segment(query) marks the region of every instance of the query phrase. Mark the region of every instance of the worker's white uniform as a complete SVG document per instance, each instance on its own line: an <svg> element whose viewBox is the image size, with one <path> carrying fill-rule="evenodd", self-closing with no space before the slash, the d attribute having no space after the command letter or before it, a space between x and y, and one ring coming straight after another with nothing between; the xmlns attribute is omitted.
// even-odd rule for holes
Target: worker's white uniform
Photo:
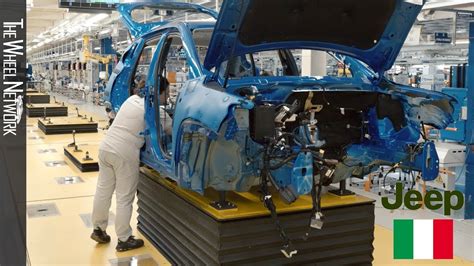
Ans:
<svg viewBox="0 0 474 266"><path fill-rule="evenodd" d="M112 193L116 190L116 213L115 228L118 239L125 242L132 234L132 229L130 225L130 221L132 213L132 205L137 189L139 172L140 150L144 143L144 138L140 133L144 131L145 126L144 113L144 99L135 95L128 98L121 107L99 148L99 174L92 215L92 221L94 228L99 227L103 230L107 228L109 210L111 203Z"/></svg>

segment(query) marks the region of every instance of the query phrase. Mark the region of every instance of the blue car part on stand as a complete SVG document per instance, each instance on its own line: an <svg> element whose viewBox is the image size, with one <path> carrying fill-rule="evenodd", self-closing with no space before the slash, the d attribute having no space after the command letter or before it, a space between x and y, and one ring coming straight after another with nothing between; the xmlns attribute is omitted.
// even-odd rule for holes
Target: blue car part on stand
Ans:
<svg viewBox="0 0 474 266"><path fill-rule="evenodd" d="M277 0L225 0L219 13L196 4L156 1L145 3L120 4L118 8L124 22L135 40L125 52L111 75L105 94L107 107L117 112L130 93L130 84L141 54L151 42L155 43L144 90L145 98L145 146L141 153L141 161L166 176L176 181L181 187L201 193L208 187L221 191L247 191L253 186L260 185L264 194L265 204L273 213L267 183L273 184L288 203L319 188L354 176L362 178L383 164L421 172L423 180L433 180L438 174L438 159L433 143L421 138L423 125L429 125L441 130L454 121L452 115L455 98L442 93L397 84L387 80L383 73L391 68L412 25L423 5L400 0L335 1ZM176 38L182 39L178 57L187 63L187 79L177 94L175 105L172 109L172 134L166 137L160 120L161 104L158 95L166 73L167 53ZM352 77L313 77L301 76L292 53L294 49L323 50L350 69ZM167 21L140 23L132 20L132 12L143 7L197 13L215 18L217 22ZM266 51L276 51L281 62L283 76L267 76L253 61L254 54ZM209 31L208 49L202 61L199 55L193 33L200 31ZM282 252L290 256L293 252L285 235ZM329 25L323 30L311 25ZM313 224L322 225L316 216ZM268 9L272 5L271 18Z"/></svg>
<svg viewBox="0 0 474 266"><path fill-rule="evenodd" d="M262 42L261 36L249 32L245 36L249 21L255 21L263 9L263 1L224 1L219 18L214 11L194 4L161 2L121 4L118 8L125 23L137 39L126 51L112 74L105 93L108 105L116 111L129 95L131 75L146 42L158 35L162 35L150 65L150 73L156 73L160 60L158 55L170 33L174 32L181 37L190 67L189 78L179 93L173 115L173 131L169 154L164 153L160 143L160 130L153 101L157 85L153 74L148 74L145 92L148 105L146 115L147 129L145 133L146 147L142 153L142 161L178 182L184 187L201 193L209 186L221 191L245 191L258 181L264 163L262 150L268 145L282 150L272 152L270 163L280 164L286 171L271 171L275 183L289 184L288 180L300 150L311 150L315 163L333 169L334 173L325 185L353 176L364 176L380 165L394 165L422 172L424 180L432 180L437 174L437 156L430 144L419 143L422 124L442 129L452 122L452 115L455 99L442 93L404 86L390 82L383 77L384 71L390 68L421 6L398 0L384 2L370 1L366 5L376 5L385 10L368 21L359 21L357 25L370 27L376 21L378 32L377 40L370 40L371 49L365 49L369 44L359 35L356 45L348 45L347 40L334 40L334 36L315 31L304 32L291 22L267 36L271 41ZM235 78L226 77L225 67L230 59L260 51L273 50L286 51L297 48L324 49L349 66L354 76L350 79L327 77L303 77L298 74L275 77L254 75ZM142 7L174 9L206 14L217 19L217 23L169 22L164 21L145 24L134 22L131 16L132 11ZM207 54L202 65L196 53L192 32L199 29L213 30ZM277 0L275 7L277 15L293 8L300 11L303 20L310 14L297 8L305 1L295 1L289 6ZM344 4L323 1L327 8L344 8ZM248 121L263 114L264 118L254 125ZM259 25L254 31L269 30L265 25ZM291 36L280 36L281 31L293 31ZM266 140L255 139L253 135L261 133ZM280 121L275 120L278 115L286 117ZM320 150L325 150L323 155L315 154ZM345 8L353 8L347 2ZM303 195L308 189L300 189ZM223 174L222 167L229 170ZM285 162L289 155L293 159ZM341 31L350 29L334 28Z"/></svg>

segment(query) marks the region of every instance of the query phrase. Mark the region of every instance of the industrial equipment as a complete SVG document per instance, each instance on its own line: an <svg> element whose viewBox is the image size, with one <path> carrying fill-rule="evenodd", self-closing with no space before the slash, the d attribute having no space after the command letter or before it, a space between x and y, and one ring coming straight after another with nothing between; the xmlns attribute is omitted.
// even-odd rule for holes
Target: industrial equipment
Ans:
<svg viewBox="0 0 474 266"><path fill-rule="evenodd" d="M27 92L26 97L26 103L30 104L37 103L50 103L50 95L48 94L36 92L37 93L31 92Z"/></svg>
<svg viewBox="0 0 474 266"><path fill-rule="evenodd" d="M77 133L89 133L98 132L98 122L91 117L83 116L85 117L65 117L51 118L47 121L40 119L38 121L38 128L43 131L45 135L56 134L68 134L74 131Z"/></svg>
<svg viewBox="0 0 474 266"><path fill-rule="evenodd" d="M390 69L422 5L399 0L383 1L364 1L365 8L352 9L352 5L340 4L341 11L350 8L355 13L371 9L378 9L369 16L363 14L353 15L361 19L355 24L350 23L322 32L314 27L304 28L300 25L329 24L319 5L332 5L333 1L325 1L300 9L304 1L270 1L228 0L223 3L220 15L202 6L185 3L154 1L150 3L136 3L120 4L118 8L135 41L124 54L110 78L105 94L110 108L116 111L135 88L145 96L146 119L145 146L141 154L142 162L177 182L179 186L202 194L209 187L219 190L223 199L213 206L220 209L235 208L235 204L225 201L225 193L229 191L245 192L259 185L263 201L274 219L283 241L282 252L290 258L294 251L289 238L281 226L268 184L278 191L282 200L288 204L295 202L301 195L311 194L314 207L308 224L312 228L321 229L324 217L319 206L321 188L353 176L362 178L382 165L420 172L423 180L434 180L438 175L438 158L433 142L426 140L419 143L421 126L429 125L439 129L445 128L452 120L454 98L442 93L392 83L384 77L384 72ZM293 49L310 49L325 50L338 61L349 68L351 76L335 77L301 77L293 53ZM216 19L217 23L165 22L140 23L133 20L131 12L144 7L206 14ZM188 78L181 89L171 110L162 109L167 103L160 102L160 90L167 90L166 80L177 65L187 70ZM253 54L262 51L272 51L278 54L283 76L272 76L264 69L256 69ZM160 120L160 113L166 110L173 118L172 135L166 135ZM203 63L196 51L196 42L209 44ZM298 13L299 22L286 20L289 9ZM145 76L145 86L138 89L136 79ZM271 4L273 17L264 17ZM343 40L336 36L347 36Z"/></svg>
<svg viewBox="0 0 474 266"><path fill-rule="evenodd" d="M465 173L466 147L467 146L452 142L436 142L436 150L438 154L439 158L439 167L440 169L438 178L432 181L426 182L426 185L432 187L443 190L450 190L448 191L456 190L456 182L460 180Z"/></svg>
<svg viewBox="0 0 474 266"><path fill-rule="evenodd" d="M111 55L103 56L99 54L93 53L90 50L90 44L91 36L89 35L83 35L83 46L80 57L80 62L85 63L86 63L91 60L96 61L104 65L105 65L105 69L106 77L103 79L107 80L108 78L109 68L109 64L112 60L112 56Z"/></svg>
<svg viewBox="0 0 474 266"><path fill-rule="evenodd" d="M454 122L450 124L444 129L440 130L440 139L442 140L453 141L465 144L466 138L466 128L468 108L467 101L467 96L468 88L443 88L442 92L452 96L458 101L454 105L454 110L453 114Z"/></svg>
<svg viewBox="0 0 474 266"><path fill-rule="evenodd" d="M462 64L450 67L450 78L449 82L452 87L442 89L442 92L452 96L457 100L454 105L453 120L445 129L440 130L440 139L444 142L436 142L436 147L440 160L440 174L438 178L431 182L427 182L427 185L435 188L449 190L459 190L465 194L465 199L464 218L469 219L474 219L474 112L474 67L468 67L474 65L474 23L470 23L469 47L468 64Z"/></svg>
<svg viewBox="0 0 474 266"><path fill-rule="evenodd" d="M73 142L63 147L64 155L82 172L93 172L99 170L98 157L99 149L99 145L80 145L76 143L76 130L73 130L72 133Z"/></svg>
<svg viewBox="0 0 474 266"><path fill-rule="evenodd" d="M27 104L26 107L26 113L28 117L43 117L43 119L45 119L52 116L68 116L68 107L62 103L63 104L55 103L51 103L47 104Z"/></svg>

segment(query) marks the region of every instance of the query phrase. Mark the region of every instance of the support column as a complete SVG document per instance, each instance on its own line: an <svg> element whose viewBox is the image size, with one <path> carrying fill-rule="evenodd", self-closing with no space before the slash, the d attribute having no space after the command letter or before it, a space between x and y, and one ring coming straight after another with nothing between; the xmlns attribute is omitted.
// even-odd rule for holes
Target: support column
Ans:
<svg viewBox="0 0 474 266"><path fill-rule="evenodd" d="M326 76L327 57L326 59L327 54L326 52L311 50L303 50L302 53L301 76Z"/></svg>
<svg viewBox="0 0 474 266"><path fill-rule="evenodd" d="M466 129L466 149L467 153L466 162L465 196L465 219L474 219L474 22L471 22L469 28L469 49L468 62L467 101L468 112L467 116Z"/></svg>

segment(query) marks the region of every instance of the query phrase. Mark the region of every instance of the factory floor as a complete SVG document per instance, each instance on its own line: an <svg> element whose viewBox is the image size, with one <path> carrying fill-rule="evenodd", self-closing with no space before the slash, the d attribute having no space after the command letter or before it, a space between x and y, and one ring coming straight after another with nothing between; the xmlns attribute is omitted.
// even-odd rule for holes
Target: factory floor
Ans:
<svg viewBox="0 0 474 266"><path fill-rule="evenodd" d="M63 155L63 146L72 142L71 134L61 135L45 135L37 126L37 118L28 118L27 123L28 136L27 143L27 204L30 214L27 219L27 235L28 255L31 265L164 265L171 264L145 238L145 247L135 250L122 253L115 252L115 246L117 242L114 230L113 221L107 231L112 236L112 243L103 245L96 244L89 237L92 230L90 223L90 216L97 179L98 172L82 173ZM374 265L474 265L473 259L467 255L462 258L457 256L454 260L444 261L425 261L392 260L392 232L388 223L392 219L389 212L376 207L376 213ZM71 100L56 94L57 101L64 101L69 107L69 116L76 116L75 106L79 108L80 113L99 121L99 128L104 128L107 122L102 106L98 106L78 100ZM101 141L106 131L99 129L98 133L76 134L76 143L88 145L92 148ZM455 231L455 238L459 235L465 235L473 237L465 239L464 247L472 257L474 241L474 233L472 223L468 222L461 232ZM68 184L60 184L56 181L61 177L79 177L84 182L74 183L77 178L68 178ZM134 228L134 235L143 238L136 230L137 216L135 211L131 223ZM59 163L52 167L45 166L47 161L65 161L65 165ZM115 208L113 202L111 210L112 218ZM135 202L134 210L138 209Z"/></svg>

